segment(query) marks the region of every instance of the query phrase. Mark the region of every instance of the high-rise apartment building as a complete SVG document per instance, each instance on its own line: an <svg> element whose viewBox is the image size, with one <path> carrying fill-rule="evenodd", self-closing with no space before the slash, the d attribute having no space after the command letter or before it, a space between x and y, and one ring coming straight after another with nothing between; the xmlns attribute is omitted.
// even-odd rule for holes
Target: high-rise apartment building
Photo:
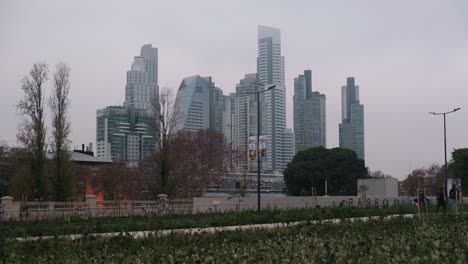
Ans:
<svg viewBox="0 0 468 264"><path fill-rule="evenodd" d="M236 93L231 93L228 95L224 96L223 122L223 132L225 136L226 142L228 145L232 145L234 141L235 133L235 120L236 98Z"/></svg>
<svg viewBox="0 0 468 264"><path fill-rule="evenodd" d="M295 148L296 152L310 148L319 146L326 147L326 96L315 91L312 91L312 74L310 70L305 70L303 75L300 75L294 79L294 98L293 96L294 122Z"/></svg>
<svg viewBox="0 0 468 264"><path fill-rule="evenodd" d="M223 128L224 123L223 118L223 114L225 110L225 99L223 93L221 89L217 87L214 87L214 83L211 84L213 85L210 89L210 128L219 133L223 133Z"/></svg>
<svg viewBox="0 0 468 264"><path fill-rule="evenodd" d="M364 113L364 107L359 100L359 86L356 86L354 77L348 77L346 86L342 86L342 122L339 126L339 137L340 148L345 148L350 149L356 152L359 158L365 160Z"/></svg>
<svg viewBox="0 0 468 264"><path fill-rule="evenodd" d="M123 106L109 106L105 108L97 110L96 127L96 133L97 157L120 161L135 162L143 159L149 156L156 148L157 130L155 116L152 111L151 101L158 96L158 52L157 48L153 48L151 44L146 44L141 49L140 56L135 56L130 70L127 73L127 80L125 88L125 98Z"/></svg>
<svg viewBox="0 0 468 264"><path fill-rule="evenodd" d="M272 84L277 86L268 92L262 93L260 98L261 104L261 129L260 134L265 135L267 139L267 161L262 163L262 170L273 170L282 171L284 168L284 160L282 146L282 139L286 126L286 106L284 72L284 58L281 54L281 37L279 29L265 26L258 26L258 48L257 67L258 89L265 89Z"/></svg>
<svg viewBox="0 0 468 264"><path fill-rule="evenodd" d="M176 126L175 131L182 130L193 132L204 129L212 129L215 131L222 133L223 131L223 123L224 97L221 89L216 87L212 81L211 77L202 77L198 75L184 78L179 87L176 97L175 106L180 117L178 118L179 122Z"/></svg>
<svg viewBox="0 0 468 264"><path fill-rule="evenodd" d="M244 78L240 80L236 86L236 90L234 126L233 146L236 162L236 167L238 171L254 171L257 167L257 161L251 161L249 158L249 148L248 144L249 138L257 135L257 101L255 93L257 90L257 74L253 73L249 74L246 74Z"/></svg>
<svg viewBox="0 0 468 264"><path fill-rule="evenodd" d="M295 149L295 135L292 130L291 128L287 128L283 131L283 135L281 140L282 148L282 154L281 156L282 158L280 166L283 168L286 168L287 164L292 161L293 158L296 152Z"/></svg>
<svg viewBox="0 0 468 264"><path fill-rule="evenodd" d="M109 106L103 109L97 110L96 134L97 142L97 157L119 161L125 161L129 162L142 160L150 155L155 150L156 142L155 138L154 119L148 112L142 109L137 109L131 106Z"/></svg>
<svg viewBox="0 0 468 264"><path fill-rule="evenodd" d="M140 56L135 56L131 68L131 70L127 71L127 83L125 89L125 99L124 106L132 105L138 109L142 109L150 113L151 111L151 101L159 94L158 83L158 48L153 48L151 44L142 46Z"/></svg>

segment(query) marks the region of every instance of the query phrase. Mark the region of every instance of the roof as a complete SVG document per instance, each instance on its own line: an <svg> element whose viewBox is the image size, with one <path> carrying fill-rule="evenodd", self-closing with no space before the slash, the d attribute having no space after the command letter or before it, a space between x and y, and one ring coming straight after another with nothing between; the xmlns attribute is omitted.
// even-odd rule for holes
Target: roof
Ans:
<svg viewBox="0 0 468 264"><path fill-rule="evenodd" d="M92 156L77 152L72 152L71 155L71 160L77 162L83 162L102 163L111 163L112 161L108 159L105 159Z"/></svg>
<svg viewBox="0 0 468 264"><path fill-rule="evenodd" d="M70 151L71 159L71 161L75 162L79 162L98 163L110 163L113 162L109 159L105 159L93 156L92 156L78 152ZM52 159L54 154L50 152L48 152L47 151L46 156L48 159Z"/></svg>

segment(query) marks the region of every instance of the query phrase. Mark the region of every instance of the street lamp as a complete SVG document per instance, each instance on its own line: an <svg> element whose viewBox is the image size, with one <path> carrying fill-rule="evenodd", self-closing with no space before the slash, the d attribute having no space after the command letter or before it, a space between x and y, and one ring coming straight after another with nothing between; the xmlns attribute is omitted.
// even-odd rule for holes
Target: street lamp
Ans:
<svg viewBox="0 0 468 264"><path fill-rule="evenodd" d="M461 109L462 108L456 108L451 111L438 113L434 112L429 112L429 114L436 115L443 115L444 125L444 145L445 163L445 182L446 196L448 197L448 175L447 170L448 172L447 163L447 156L446 137L446 115L457 111Z"/></svg>
<svg viewBox="0 0 468 264"><path fill-rule="evenodd" d="M260 91L257 90L255 93L257 98L257 140L256 144L257 152L257 191L258 205L258 209L256 210L260 211L261 209L260 186L260 165L261 167L260 158L260 151L259 147L260 131L260 93L266 92L271 90L277 86L275 85L270 85L267 89Z"/></svg>

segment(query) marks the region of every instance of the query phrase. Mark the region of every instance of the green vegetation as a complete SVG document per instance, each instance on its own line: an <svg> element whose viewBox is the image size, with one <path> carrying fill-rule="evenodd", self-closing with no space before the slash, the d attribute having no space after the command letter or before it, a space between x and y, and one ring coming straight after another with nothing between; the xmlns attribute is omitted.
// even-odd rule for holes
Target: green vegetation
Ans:
<svg viewBox="0 0 468 264"><path fill-rule="evenodd" d="M357 179L366 178L368 173L363 160L358 159L357 155L353 150L337 148L330 149L326 149L322 147L317 147L298 152L284 171L284 178L289 193L293 195L310 195L313 187L317 189L317 195L325 195L325 181L327 181L328 189L328 195L356 195L357 191L356 186Z"/></svg>
<svg viewBox="0 0 468 264"><path fill-rule="evenodd" d="M375 220L367 222L344 222L340 224L308 224L265 230L231 231L191 235L179 234L158 237L152 236L141 239L134 239L124 234L114 238L88 237L73 241L58 239L54 239L31 242L7 242L1 250L4 263L468 263L468 218L459 218L442 214L432 216L425 225L417 219L398 218L391 220Z"/></svg>
<svg viewBox="0 0 468 264"><path fill-rule="evenodd" d="M468 148L463 148L461 149L457 149L452 152L453 161L452 166L453 173L455 177L461 179L462 183L463 192L464 194L468 194Z"/></svg>
<svg viewBox="0 0 468 264"><path fill-rule="evenodd" d="M5 222L0 225L0 229L4 237L49 236L56 236L70 234L82 234L116 232L145 231L184 228L197 228L215 226L223 226L253 224L270 223L284 223L339 218L363 217L368 216L385 216L393 214L402 214L417 213L417 208L413 205L400 205L381 208L357 208L347 207L315 209L298 209L265 211L259 212L253 211L221 213L178 215L166 214L168 215L156 215L125 217L109 217L85 219L72 218L70 219L58 219L46 221L14 222ZM435 207L430 207L429 212L435 211Z"/></svg>

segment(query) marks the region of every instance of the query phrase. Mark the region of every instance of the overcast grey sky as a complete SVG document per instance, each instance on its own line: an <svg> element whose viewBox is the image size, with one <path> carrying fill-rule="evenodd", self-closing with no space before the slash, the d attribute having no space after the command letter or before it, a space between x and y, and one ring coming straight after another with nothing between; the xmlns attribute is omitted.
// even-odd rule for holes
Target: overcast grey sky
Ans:
<svg viewBox="0 0 468 264"><path fill-rule="evenodd" d="M184 77L195 75L211 76L224 93L234 92L236 83L247 73L256 72L257 40L257 26L261 24L280 28L282 36L282 52L285 57L287 100L287 125L292 128L293 78L308 68L313 72L313 89L327 95L327 127L328 147L338 147L338 125L341 120L340 89L348 76L354 76L360 88L360 101L365 105L366 161L371 170L380 169L402 180L410 169L443 162L443 118L427 115L431 111L447 111L460 106L462 110L447 117L448 149L468 147L468 0L441 1L437 0L351 1L254 1L250 0L220 1L32 1L5 0L0 2L0 110L1 114L0 139L16 145L16 131L18 120L15 105L21 99L20 81L35 61L45 61L52 66L61 61L67 62L72 69L71 108L72 138L74 145L95 141L95 122L96 109L111 105L122 105L127 71L143 44L150 43L159 48L159 85L176 89Z"/></svg>

